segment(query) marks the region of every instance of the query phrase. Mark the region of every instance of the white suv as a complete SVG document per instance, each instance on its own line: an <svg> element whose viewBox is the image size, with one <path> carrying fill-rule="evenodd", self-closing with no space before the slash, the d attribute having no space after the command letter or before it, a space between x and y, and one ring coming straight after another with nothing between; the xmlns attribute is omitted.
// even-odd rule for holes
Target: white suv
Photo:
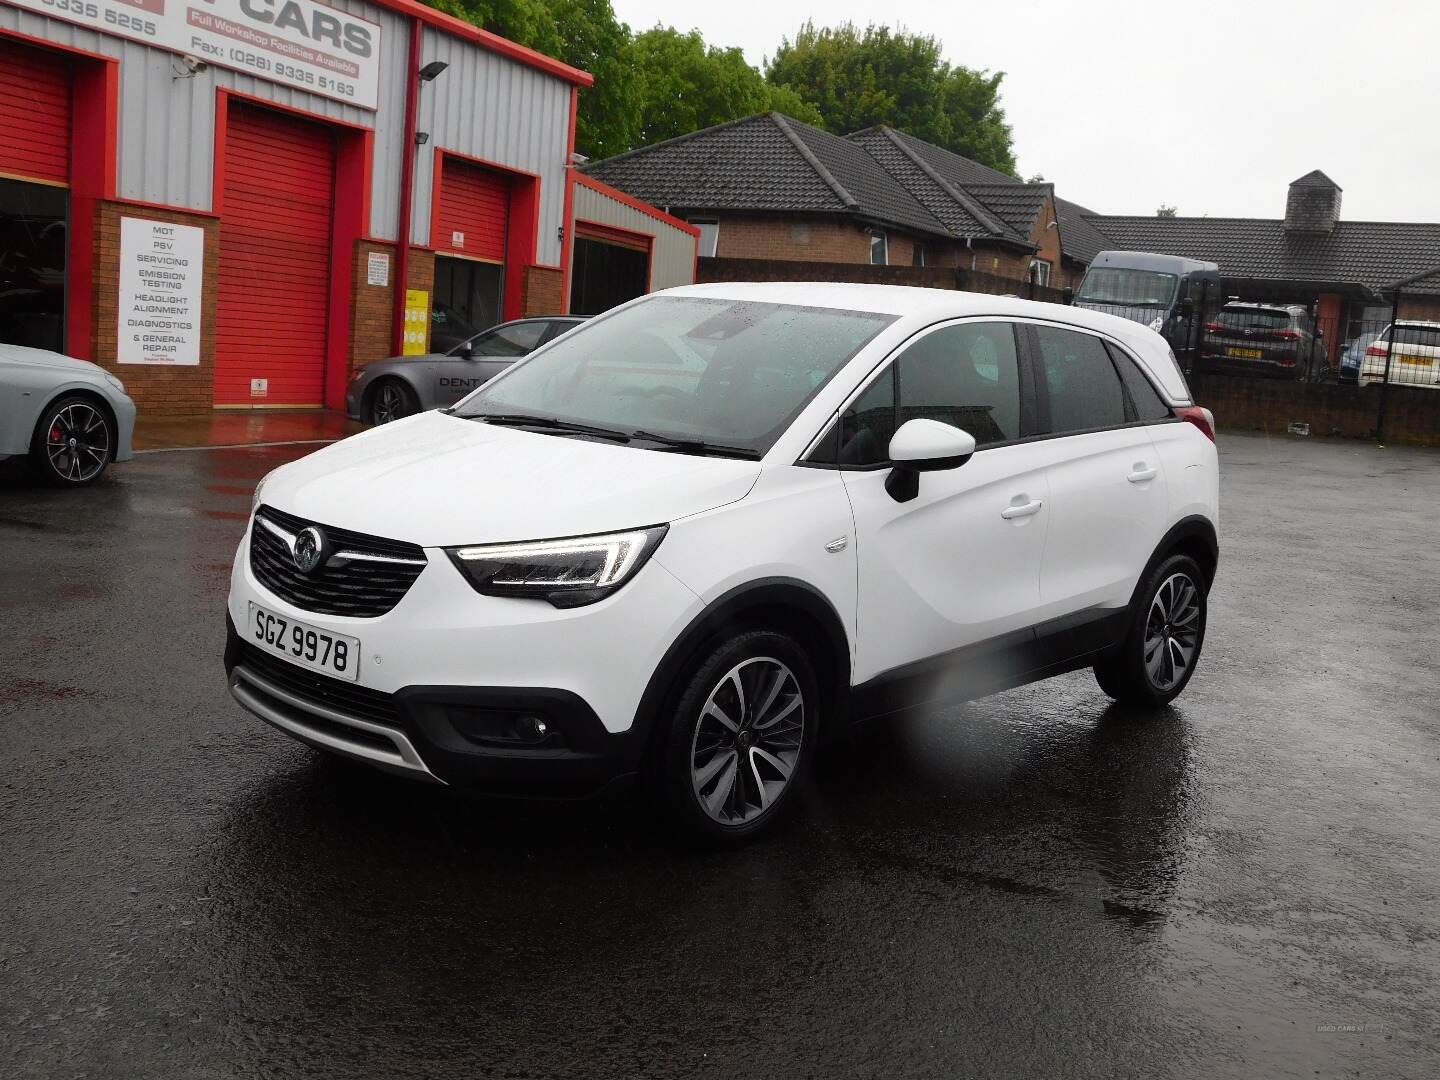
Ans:
<svg viewBox="0 0 1440 1080"><path fill-rule="evenodd" d="M584 795L640 775L674 823L708 838L739 839L766 827L789 801L818 741L856 721L988 693L1090 666L1104 691L1123 702L1158 707L1178 695L1197 667L1217 557L1217 461L1211 414L1195 405L1163 338L1139 325L1103 314L985 295L879 286L786 283L693 286L638 299L545 346L449 410L426 413L358 435L278 469L263 481L232 573L226 663L233 695L252 712L303 741L423 780L514 794Z"/></svg>

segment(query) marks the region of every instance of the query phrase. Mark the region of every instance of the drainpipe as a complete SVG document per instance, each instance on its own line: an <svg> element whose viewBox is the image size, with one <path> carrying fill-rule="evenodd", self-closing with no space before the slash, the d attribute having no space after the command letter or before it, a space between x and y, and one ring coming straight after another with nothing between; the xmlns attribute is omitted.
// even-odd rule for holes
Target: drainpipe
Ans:
<svg viewBox="0 0 1440 1080"><path fill-rule="evenodd" d="M415 141L420 82L419 71L423 34L421 21L412 18L409 57L406 72L407 87L400 182L399 216L396 242L397 246L393 301L391 350L393 355L403 354L406 289L408 285L408 271L416 148Z"/></svg>

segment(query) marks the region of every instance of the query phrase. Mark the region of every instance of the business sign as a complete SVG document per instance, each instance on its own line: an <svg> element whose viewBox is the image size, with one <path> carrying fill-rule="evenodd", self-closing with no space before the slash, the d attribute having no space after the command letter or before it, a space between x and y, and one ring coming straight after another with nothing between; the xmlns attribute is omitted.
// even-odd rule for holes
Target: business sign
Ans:
<svg viewBox="0 0 1440 1080"><path fill-rule="evenodd" d="M427 349L430 316L429 293L422 290L406 290L403 329L402 355L424 355Z"/></svg>
<svg viewBox="0 0 1440 1080"><path fill-rule="evenodd" d="M373 110L377 108L381 26L312 0L3 0L11 4L106 33L144 42L179 54Z"/></svg>
<svg viewBox="0 0 1440 1080"><path fill-rule="evenodd" d="M182 366L198 366L200 354L202 287L204 264L204 230L197 227L126 217L121 218L117 354L119 363Z"/></svg>

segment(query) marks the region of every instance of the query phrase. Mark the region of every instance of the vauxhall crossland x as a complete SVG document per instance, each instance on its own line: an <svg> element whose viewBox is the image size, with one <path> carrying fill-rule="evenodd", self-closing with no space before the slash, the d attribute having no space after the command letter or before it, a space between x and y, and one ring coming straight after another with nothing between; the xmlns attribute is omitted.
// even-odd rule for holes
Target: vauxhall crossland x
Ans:
<svg viewBox="0 0 1440 1080"><path fill-rule="evenodd" d="M1087 666L1112 698L1158 708L1180 694L1199 664L1217 558L1217 459L1211 414L1196 406L1163 338L1141 325L1100 313L985 295L879 286L786 283L694 286L644 297L607 313L535 352L457 404L368 431L275 470L261 483L232 574L226 663L232 695L251 712L302 741L418 780L508 794L583 796L639 777L671 824L710 840L741 839L768 827L791 802L819 740L859 720L970 698Z"/></svg>

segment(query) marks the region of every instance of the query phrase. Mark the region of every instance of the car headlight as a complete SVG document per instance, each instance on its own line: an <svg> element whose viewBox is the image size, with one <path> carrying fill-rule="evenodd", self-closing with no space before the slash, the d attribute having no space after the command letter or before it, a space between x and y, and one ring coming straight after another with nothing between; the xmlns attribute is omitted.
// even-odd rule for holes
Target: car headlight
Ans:
<svg viewBox="0 0 1440 1080"><path fill-rule="evenodd" d="M122 381L112 374L105 372L104 375L105 380L114 388L121 393L125 393L125 387Z"/></svg>
<svg viewBox="0 0 1440 1080"><path fill-rule="evenodd" d="M477 592L487 595L543 599L562 609L594 603L616 591L641 568L667 533L666 525L622 532L583 537L463 547L446 549L448 555Z"/></svg>
<svg viewBox="0 0 1440 1080"><path fill-rule="evenodd" d="M1149 329L1158 333L1162 330L1164 321L1163 316L1156 316L1148 325Z"/></svg>

